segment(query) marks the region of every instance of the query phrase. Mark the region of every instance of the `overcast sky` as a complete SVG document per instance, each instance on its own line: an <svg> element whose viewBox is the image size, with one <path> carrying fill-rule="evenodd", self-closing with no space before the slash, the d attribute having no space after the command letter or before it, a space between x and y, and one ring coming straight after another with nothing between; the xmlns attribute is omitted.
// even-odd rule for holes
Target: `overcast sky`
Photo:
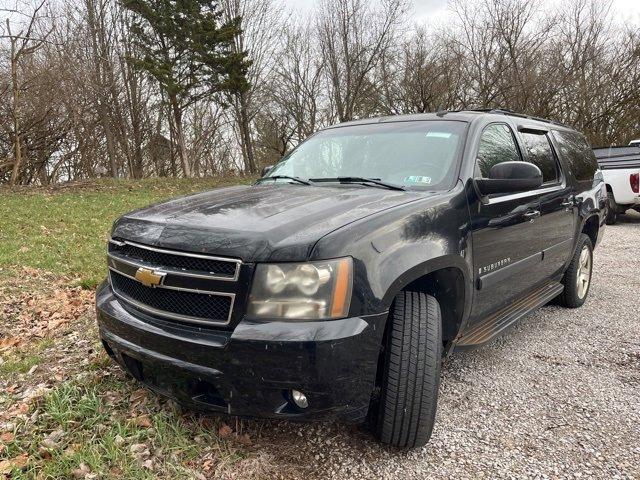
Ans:
<svg viewBox="0 0 640 480"><path fill-rule="evenodd" d="M410 0L413 4L415 13L416 21L421 23L426 20L441 17L447 15L447 0ZM629 21L640 24L640 0L613 0L613 9L620 20ZM313 8L316 0L283 0L285 4L293 6L303 11L307 11Z"/></svg>

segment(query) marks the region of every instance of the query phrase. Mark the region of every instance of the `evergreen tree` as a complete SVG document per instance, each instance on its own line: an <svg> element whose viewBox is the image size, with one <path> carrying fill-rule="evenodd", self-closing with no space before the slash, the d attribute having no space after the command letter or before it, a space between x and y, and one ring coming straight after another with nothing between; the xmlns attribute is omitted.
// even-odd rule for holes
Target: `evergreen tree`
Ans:
<svg viewBox="0 0 640 480"><path fill-rule="evenodd" d="M137 49L135 57L130 59L134 66L147 72L157 80L171 109L178 152L185 176L191 176L191 168L187 154L183 129L183 115L186 108L200 99L214 95L244 92L248 87L246 75L249 64L245 52L234 49L234 39L240 32L240 18L234 18L224 22L218 2L213 0L122 0L123 6L134 13L132 31Z"/></svg>

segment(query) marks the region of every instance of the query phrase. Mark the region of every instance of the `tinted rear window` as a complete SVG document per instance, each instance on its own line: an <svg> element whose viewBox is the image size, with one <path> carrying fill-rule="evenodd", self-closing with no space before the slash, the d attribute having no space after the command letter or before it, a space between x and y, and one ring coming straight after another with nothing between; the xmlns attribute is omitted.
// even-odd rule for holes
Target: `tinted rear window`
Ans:
<svg viewBox="0 0 640 480"><path fill-rule="evenodd" d="M585 137L577 132L557 131L553 131L553 135L560 149L559 153L568 165L570 170L575 178L579 181L592 181L595 173L598 168L597 162L593 152Z"/></svg>

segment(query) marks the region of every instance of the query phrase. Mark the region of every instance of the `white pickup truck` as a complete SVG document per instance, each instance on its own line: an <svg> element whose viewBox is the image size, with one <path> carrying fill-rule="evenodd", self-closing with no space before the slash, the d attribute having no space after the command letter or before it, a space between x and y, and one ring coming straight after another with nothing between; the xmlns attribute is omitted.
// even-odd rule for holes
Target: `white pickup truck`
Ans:
<svg viewBox="0 0 640 480"><path fill-rule="evenodd" d="M607 225L616 223L618 215L623 214L630 209L640 210L640 140L634 140L627 146L616 146L593 149L606 184L609 202L609 211L606 219Z"/></svg>

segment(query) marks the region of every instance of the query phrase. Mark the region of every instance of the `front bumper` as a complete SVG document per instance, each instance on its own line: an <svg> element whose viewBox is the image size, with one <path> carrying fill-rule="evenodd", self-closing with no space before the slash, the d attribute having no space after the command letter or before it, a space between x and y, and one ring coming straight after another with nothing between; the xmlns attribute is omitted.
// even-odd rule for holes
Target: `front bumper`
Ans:
<svg viewBox="0 0 640 480"><path fill-rule="evenodd" d="M98 289L96 296L97 316L100 336L109 355L134 377L151 389L193 409L244 416L308 420L333 417L350 422L361 422L366 416L375 384L376 373L386 314L318 322L277 322L257 323L243 320L231 331L194 327L159 320L130 310L116 299L106 281ZM308 398L309 407L300 410L290 399L291 389L302 391Z"/></svg>

